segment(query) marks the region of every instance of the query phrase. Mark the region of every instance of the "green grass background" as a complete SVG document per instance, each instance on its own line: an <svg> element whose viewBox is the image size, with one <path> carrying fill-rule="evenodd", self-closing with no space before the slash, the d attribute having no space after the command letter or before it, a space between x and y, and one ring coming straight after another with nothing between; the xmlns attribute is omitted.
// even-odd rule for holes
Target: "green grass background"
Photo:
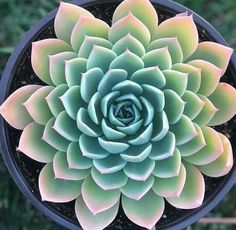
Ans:
<svg viewBox="0 0 236 230"><path fill-rule="evenodd" d="M59 5L59 0L0 0L0 76L10 54L24 32L25 32L41 18L49 13L53 9ZM65 229L51 221L46 217L39 213L25 198L14 183L9 174L0 155L0 230L61 230ZM176 2L183 4L197 13L214 25L217 30L221 33L229 44L234 48L236 48L236 0L176 0ZM236 203L235 199L236 195L236 189L234 188L225 198L223 202L211 213L207 216L222 217L236 217ZM196 224L191 227L195 230L201 229L214 230L230 230L236 229L236 226L230 225L225 225L213 224L205 226L199 224Z"/></svg>

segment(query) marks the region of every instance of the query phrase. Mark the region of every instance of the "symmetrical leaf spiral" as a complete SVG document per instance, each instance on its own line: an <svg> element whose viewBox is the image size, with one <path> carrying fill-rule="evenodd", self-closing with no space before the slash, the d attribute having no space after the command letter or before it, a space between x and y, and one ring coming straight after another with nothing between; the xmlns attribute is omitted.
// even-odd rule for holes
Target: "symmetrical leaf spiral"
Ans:
<svg viewBox="0 0 236 230"><path fill-rule="evenodd" d="M231 119L236 114L236 90L230 85L219 81L225 72L232 53L232 49L213 42L198 42L198 31L191 15L181 14L166 20L158 25L158 17L154 8L148 0L125 0L115 10L111 27L101 20L97 19L89 12L77 6L62 2L55 19L55 31L58 39L48 39L34 42L32 46L32 66L37 76L48 85L29 85L22 87L9 96L0 108L1 115L15 128L23 130L19 143L19 150L34 160L46 163L39 176L39 188L43 200L53 202L68 202L76 199L75 212L82 227L86 230L102 229L109 225L116 216L120 202L127 217L136 224L151 229L161 217L165 207L165 201L178 208L189 209L199 207L203 202L205 190L203 174L212 177L219 177L228 173L233 166L233 157L231 145L227 137L210 127L222 124Z"/></svg>

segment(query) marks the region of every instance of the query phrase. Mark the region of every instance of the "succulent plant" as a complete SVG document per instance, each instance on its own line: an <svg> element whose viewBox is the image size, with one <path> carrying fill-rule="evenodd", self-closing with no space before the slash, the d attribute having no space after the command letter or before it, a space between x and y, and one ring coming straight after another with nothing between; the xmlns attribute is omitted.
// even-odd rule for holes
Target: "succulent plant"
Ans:
<svg viewBox="0 0 236 230"><path fill-rule="evenodd" d="M76 199L75 206L76 215L82 227L86 230L103 229L113 221L117 214L120 203L127 217L136 224L151 229L161 217L165 207L165 201L177 208L188 209L199 207L203 202L205 190L203 174L212 177L219 177L228 173L233 166L233 157L231 145L227 137L210 127L222 124L231 119L236 114L236 90L230 85L219 81L225 72L232 53L232 49L213 42L207 41L199 43L198 32L192 16L184 13L168 19L158 25L158 15L149 0L125 0L115 10L111 27L101 20L95 18L91 13L80 7L62 2L57 13L54 25L57 39L46 39L32 43L32 66L35 73L46 85L26 85L13 92L0 107L1 114L10 125L23 131L20 138L18 150L35 160L46 164L39 175L39 188L43 201L56 202L68 202Z"/></svg>

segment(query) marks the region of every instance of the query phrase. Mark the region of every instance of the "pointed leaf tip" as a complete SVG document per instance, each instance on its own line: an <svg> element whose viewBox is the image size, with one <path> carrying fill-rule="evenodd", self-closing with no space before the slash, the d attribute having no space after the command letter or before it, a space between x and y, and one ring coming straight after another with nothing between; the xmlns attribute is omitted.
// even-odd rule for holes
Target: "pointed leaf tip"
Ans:
<svg viewBox="0 0 236 230"><path fill-rule="evenodd" d="M231 56L233 52L233 49L214 42L207 41L205 42L200 42L195 52L189 57L188 61L190 60L201 59L209 62L213 64L219 68L222 69L221 75L223 75L224 74L226 70Z"/></svg>
<svg viewBox="0 0 236 230"><path fill-rule="evenodd" d="M116 9L113 15L112 24L113 24L131 12L136 17L149 29L150 33L154 33L153 32L156 28L158 24L158 17L156 11L149 0L135 0L137 1L130 0L126 0L121 3Z"/></svg>
<svg viewBox="0 0 236 230"><path fill-rule="evenodd" d="M192 54L196 49L198 45L198 32L195 23L194 23L192 15L188 16L184 16L174 17L166 20L159 25L156 30L154 35L154 39L164 38L171 37L177 37L177 38L182 49L183 53L184 60Z"/></svg>
<svg viewBox="0 0 236 230"><path fill-rule="evenodd" d="M81 16L85 16L93 18L95 17L88 11L81 7L71 4L65 2L61 2L57 13L55 19L54 23L55 31L57 38L61 39L67 42L68 43L70 43L70 39L72 31L77 22Z"/></svg>
<svg viewBox="0 0 236 230"><path fill-rule="evenodd" d="M49 55L52 55L68 51L72 51L72 49L67 43L62 40L56 39L46 39L35 42L33 42L32 45L31 62L33 70L42 81L50 85L54 85L50 77L49 68Z"/></svg>
<svg viewBox="0 0 236 230"><path fill-rule="evenodd" d="M88 207L91 212L95 215L99 213L103 212L111 208L119 201L120 197L120 192L118 189L108 190L104 190L101 188L96 184L91 176L88 176L84 181L82 187L82 195L87 207Z"/></svg>
<svg viewBox="0 0 236 230"><path fill-rule="evenodd" d="M166 198L167 201L172 205L177 208L186 209L191 209L199 207L202 203L204 198L205 190L205 184L204 179L202 175L197 168L190 164L186 163L184 163L184 164L186 171L186 181L182 192L179 196L171 198Z"/></svg>
<svg viewBox="0 0 236 230"><path fill-rule="evenodd" d="M163 198L157 195L152 191L150 191L138 201L127 197L124 194L122 197L122 206L125 213L128 218L136 224L143 227L150 229L152 228L161 217L164 211L164 206L165 206Z"/></svg>
<svg viewBox="0 0 236 230"><path fill-rule="evenodd" d="M75 209L76 215L80 224L84 230L92 230L90 229L96 230L100 230L106 228L115 218L118 212L119 204L121 202L119 202L109 209L95 215L89 210L84 201L82 197L83 196L79 196L76 201L75 205Z"/></svg>
<svg viewBox="0 0 236 230"><path fill-rule="evenodd" d="M41 171L39 177L39 188L41 196L43 201L47 201L59 203L69 202L75 199L80 195L81 191L81 181L72 181L66 180L56 179L53 171L53 165L50 163L45 165L43 169Z"/></svg>
<svg viewBox="0 0 236 230"><path fill-rule="evenodd" d="M230 85L226 83L220 82L222 83L219 83L216 89L209 97L210 100L218 110L216 112L211 120L211 121L207 124L211 126L214 125L219 125L224 123L230 120L236 113L236 89Z"/></svg>
<svg viewBox="0 0 236 230"><path fill-rule="evenodd" d="M42 86L36 85L28 85L22 87L18 89L9 96L1 106L0 109L0 113L8 123L12 126L17 129L23 130L27 125L33 121L33 120L23 104L27 101L30 96Z"/></svg>

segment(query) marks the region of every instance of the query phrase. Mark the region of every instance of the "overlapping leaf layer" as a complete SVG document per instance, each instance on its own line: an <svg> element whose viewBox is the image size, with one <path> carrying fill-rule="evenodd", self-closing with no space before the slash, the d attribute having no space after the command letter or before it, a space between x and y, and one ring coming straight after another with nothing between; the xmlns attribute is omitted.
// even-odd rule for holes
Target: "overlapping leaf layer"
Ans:
<svg viewBox="0 0 236 230"><path fill-rule="evenodd" d="M68 202L76 199L75 212L82 227L86 230L102 229L109 225L116 216L120 202L127 217L136 224L151 229L162 216L165 206L165 201L177 208L188 209L199 207L204 199L205 187L202 173L211 177L219 177L228 173L233 166L233 157L231 145L227 137L210 127L222 124L231 119L236 114L236 90L230 85L219 81L225 72L233 49L211 42L198 43L198 31L191 15L181 14L166 20L158 25L158 17L154 8L148 0L125 0L115 10L111 27L101 20L97 19L89 12L77 6L62 2L55 19L55 31L58 39L48 39L34 42L32 46L32 67L39 78L49 86L28 85L16 90L0 107L1 114L12 127L23 130L18 149L36 161L46 163L39 176L39 188L43 200L53 202Z"/></svg>

